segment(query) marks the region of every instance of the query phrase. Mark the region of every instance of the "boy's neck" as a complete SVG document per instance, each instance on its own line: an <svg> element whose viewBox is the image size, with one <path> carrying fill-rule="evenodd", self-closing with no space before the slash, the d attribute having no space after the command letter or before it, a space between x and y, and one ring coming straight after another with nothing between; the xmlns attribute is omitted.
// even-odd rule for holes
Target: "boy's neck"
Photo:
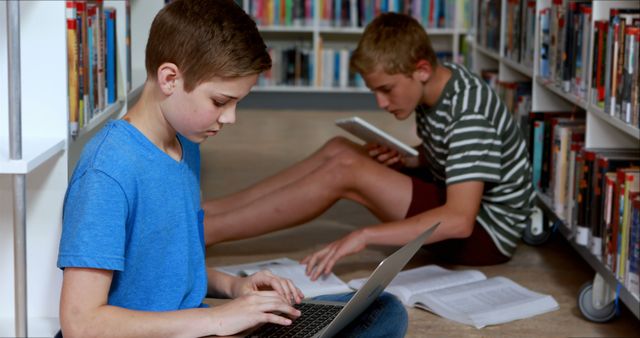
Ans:
<svg viewBox="0 0 640 338"><path fill-rule="evenodd" d="M163 94L156 92L153 83L147 82L138 101L134 105L123 117L123 120L127 121L137 129L148 139L161 150L177 160L181 159L181 147L175 131L169 124L162 113L159 99Z"/></svg>
<svg viewBox="0 0 640 338"><path fill-rule="evenodd" d="M443 65L437 65L434 70L432 77L426 82L423 88L423 98L422 103L430 107L435 106L438 102L445 88L447 83L452 75L451 70Z"/></svg>

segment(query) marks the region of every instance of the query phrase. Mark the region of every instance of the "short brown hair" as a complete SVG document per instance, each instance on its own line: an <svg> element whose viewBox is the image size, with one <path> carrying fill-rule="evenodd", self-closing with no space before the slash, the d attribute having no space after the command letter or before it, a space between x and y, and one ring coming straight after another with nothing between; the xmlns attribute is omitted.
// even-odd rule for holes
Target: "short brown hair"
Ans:
<svg viewBox="0 0 640 338"><path fill-rule="evenodd" d="M349 63L352 69L362 74L366 74L375 71L377 67L381 67L384 72L390 74L401 74L410 75L414 71L419 60L428 60L432 66L437 65L437 59L429 38L423 27L411 16L395 13L386 13L378 16L367 26Z"/></svg>
<svg viewBox="0 0 640 338"><path fill-rule="evenodd" d="M258 74L271 68L271 60L254 21L233 0L175 0L168 4L157 14L152 23L146 48L145 64L148 78L156 79L157 70L162 63L169 62L176 64L184 76L184 87L186 91L191 91L199 84L214 77L237 77Z"/></svg>

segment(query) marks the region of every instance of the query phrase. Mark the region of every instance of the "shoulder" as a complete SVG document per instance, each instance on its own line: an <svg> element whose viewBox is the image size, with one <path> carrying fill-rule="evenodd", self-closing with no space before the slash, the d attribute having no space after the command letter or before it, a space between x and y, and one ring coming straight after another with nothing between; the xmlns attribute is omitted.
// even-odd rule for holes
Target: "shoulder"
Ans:
<svg viewBox="0 0 640 338"><path fill-rule="evenodd" d="M128 173L134 168L136 163L145 160L145 152L140 149L141 145L124 121L119 120L108 122L86 145L83 150L73 175L76 176L81 175L90 170L102 172L114 178L122 177Z"/></svg>

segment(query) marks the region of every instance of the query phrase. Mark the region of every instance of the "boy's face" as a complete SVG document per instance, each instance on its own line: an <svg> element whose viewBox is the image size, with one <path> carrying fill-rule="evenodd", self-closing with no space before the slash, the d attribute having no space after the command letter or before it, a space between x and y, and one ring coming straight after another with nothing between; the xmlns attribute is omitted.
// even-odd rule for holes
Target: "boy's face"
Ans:
<svg viewBox="0 0 640 338"><path fill-rule="evenodd" d="M410 76L400 73L391 75L384 72L381 68L367 74L363 74L363 78L367 86L375 95L378 106L392 114L399 120L403 120L409 117L421 101L423 96L423 84L417 77L415 73Z"/></svg>
<svg viewBox="0 0 640 338"><path fill-rule="evenodd" d="M176 80L175 89L167 100L163 109L165 118L176 131L193 142L200 143L204 141L210 136L216 135L225 124L235 123L235 112L238 101L247 95L258 79L258 74L241 77L229 78L216 77L210 81L199 84L190 92L184 91L183 83L180 79Z"/></svg>

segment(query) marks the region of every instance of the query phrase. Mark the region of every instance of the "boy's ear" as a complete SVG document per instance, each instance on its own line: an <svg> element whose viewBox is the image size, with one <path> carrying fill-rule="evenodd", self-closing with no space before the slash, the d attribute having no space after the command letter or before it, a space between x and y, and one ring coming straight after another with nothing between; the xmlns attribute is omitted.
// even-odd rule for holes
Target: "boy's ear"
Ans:
<svg viewBox="0 0 640 338"><path fill-rule="evenodd" d="M173 63L168 62L161 64L158 68L157 74L158 84L160 89L165 95L169 95L173 93L177 82L181 76L180 72L177 66Z"/></svg>
<svg viewBox="0 0 640 338"><path fill-rule="evenodd" d="M418 80L424 84L425 83L429 80L432 75L433 71L433 67L429 61L423 59L418 61L414 74Z"/></svg>

